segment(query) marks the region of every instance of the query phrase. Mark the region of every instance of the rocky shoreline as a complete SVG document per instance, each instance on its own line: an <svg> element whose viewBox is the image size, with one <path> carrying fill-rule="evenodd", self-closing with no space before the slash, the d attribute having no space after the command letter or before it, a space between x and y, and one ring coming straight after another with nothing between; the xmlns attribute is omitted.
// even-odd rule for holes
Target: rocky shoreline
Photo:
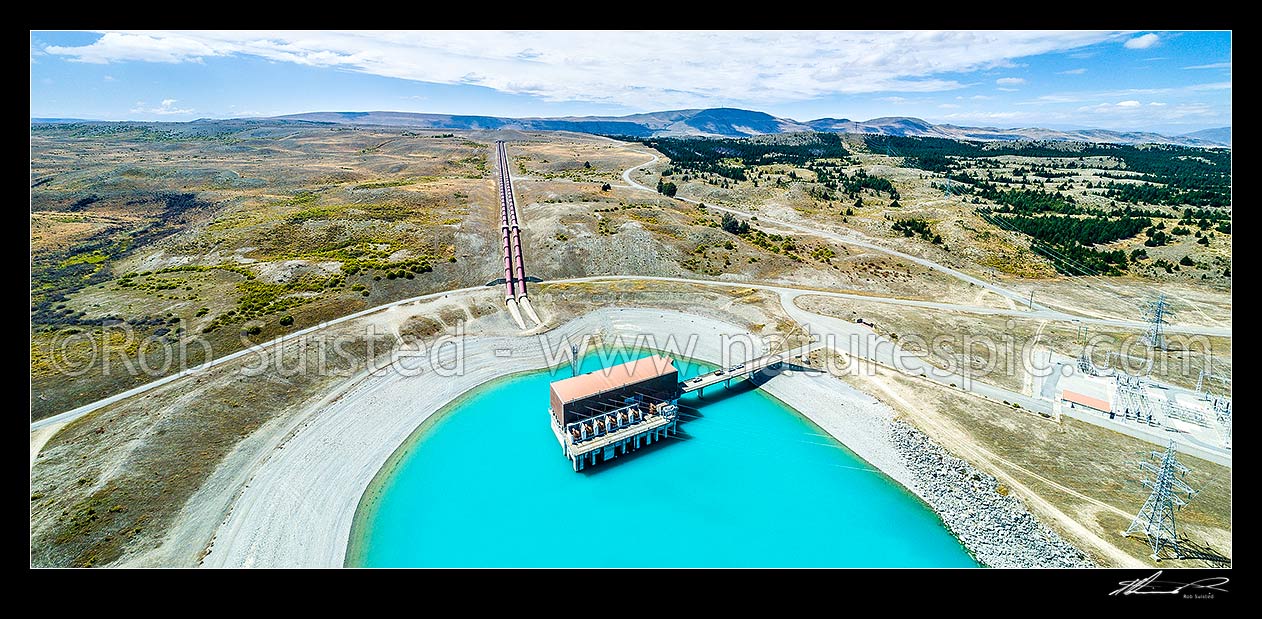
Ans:
<svg viewBox="0 0 1262 619"><path fill-rule="evenodd" d="M953 456L923 433L903 421L891 420L889 428L891 443L902 457L913 479L914 489L939 515L950 530L983 565L996 568L1036 567L1063 568L1097 567L1094 561L1040 521L1016 498L999 492L999 483L995 478L961 459Z"/></svg>

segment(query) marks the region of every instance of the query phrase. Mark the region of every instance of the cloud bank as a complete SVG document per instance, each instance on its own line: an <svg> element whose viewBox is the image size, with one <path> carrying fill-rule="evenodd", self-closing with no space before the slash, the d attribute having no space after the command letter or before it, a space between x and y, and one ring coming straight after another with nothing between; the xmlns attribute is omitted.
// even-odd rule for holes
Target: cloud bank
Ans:
<svg viewBox="0 0 1262 619"><path fill-rule="evenodd" d="M615 104L644 109L724 104L728 102L777 103L808 100L833 95L887 92L913 93L942 91L965 87L949 74L1013 66L1012 59L1056 51L1064 51L1126 36L1109 32L956 32L712 32L688 31L616 32L563 31L547 32L436 31L432 32L144 32L106 32L99 40L84 46L48 46L42 51L78 62L101 64L123 62L186 63L226 56L248 56L315 67L326 67L423 82L482 86L506 93L533 95L548 101L575 101ZM1128 48L1138 41L1157 36L1149 34L1126 41Z"/></svg>

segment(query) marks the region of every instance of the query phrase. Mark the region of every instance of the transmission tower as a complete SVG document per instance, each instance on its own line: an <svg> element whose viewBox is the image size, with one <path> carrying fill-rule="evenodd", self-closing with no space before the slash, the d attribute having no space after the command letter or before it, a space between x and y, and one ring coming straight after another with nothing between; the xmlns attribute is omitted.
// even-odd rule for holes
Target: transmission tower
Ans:
<svg viewBox="0 0 1262 619"><path fill-rule="evenodd" d="M1162 550L1170 550L1176 559L1184 556L1179 544L1174 511L1184 506L1197 492L1182 480L1190 469L1177 461L1175 454L1175 444L1172 440L1164 453L1149 451L1148 459L1139 463L1140 469L1152 475L1152 479L1142 479L1143 485L1151 488L1152 492L1131 524L1122 535L1128 538L1131 534L1141 532L1145 534L1152 550L1152 559L1160 562ZM1179 495L1186 495L1186 500Z"/></svg>
<svg viewBox="0 0 1262 619"><path fill-rule="evenodd" d="M1147 342L1151 348L1161 350L1166 350L1164 325L1169 321L1165 319L1175 314L1166 300L1165 293L1161 293L1156 301L1148 303L1143 310L1144 321L1151 323L1147 336Z"/></svg>
<svg viewBox="0 0 1262 619"><path fill-rule="evenodd" d="M1087 327L1084 325L1079 325L1078 330L1078 335L1082 349L1080 356L1077 362L1077 366L1080 372L1087 375L1095 375L1097 373L1091 360L1087 346Z"/></svg>

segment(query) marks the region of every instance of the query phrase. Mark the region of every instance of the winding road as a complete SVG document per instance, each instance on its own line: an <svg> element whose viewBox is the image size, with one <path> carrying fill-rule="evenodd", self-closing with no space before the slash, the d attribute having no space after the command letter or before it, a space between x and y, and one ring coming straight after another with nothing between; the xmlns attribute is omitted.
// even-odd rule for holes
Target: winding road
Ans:
<svg viewBox="0 0 1262 619"><path fill-rule="evenodd" d="M991 291L1023 305L1028 305L1028 298L1022 294L1014 292L928 259L915 256L863 240L853 233L844 235L814 227L809 227L760 215L758 221L772 224L812 235L819 236L847 244L862 247L901 258L940 272ZM655 190L639 183L630 176L633 171L655 163L661 158L656 155L651 155L651 160L624 171L622 177L630 186L657 194ZM747 218L756 217L754 213L728 207L707 204L706 208L728 213ZM675 195L675 199L695 204L702 204L699 201ZM1043 310L1049 309L1035 302L1034 307Z"/></svg>

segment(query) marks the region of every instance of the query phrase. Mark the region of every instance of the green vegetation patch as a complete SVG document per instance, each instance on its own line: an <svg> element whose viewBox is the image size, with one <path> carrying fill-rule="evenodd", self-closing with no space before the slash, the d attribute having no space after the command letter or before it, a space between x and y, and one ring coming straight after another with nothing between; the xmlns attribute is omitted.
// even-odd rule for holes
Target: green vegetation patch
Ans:
<svg viewBox="0 0 1262 619"><path fill-rule="evenodd" d="M379 181L360 184L353 187L354 190L363 190L385 188L411 185L416 183L417 179L397 179L399 180Z"/></svg>
<svg viewBox="0 0 1262 619"><path fill-rule="evenodd" d="M999 227L1024 233L1036 240L1031 246L1034 251L1048 258L1059 272L1068 275L1120 274L1127 267L1127 255L1123 250L1101 251L1090 246L1135 236L1151 224L1150 219L1125 217L1119 218L1079 217L1064 215L1027 216L1023 215L987 215L979 210L978 214Z"/></svg>
<svg viewBox="0 0 1262 619"><path fill-rule="evenodd" d="M1065 164L1066 168L1090 169L1097 166L1086 158L1109 158L1122 162L1125 174L1096 171L1096 175L1143 182L1107 183L1103 195L1108 198L1133 204L1180 205L1221 207L1231 205L1231 150L1164 145L1128 145L1093 143L1035 142L978 142L924 137L869 136L864 139L871 152L886 152L903 157L905 166L946 174L959 170L964 159L977 159L1009 155L1031 157L1078 158Z"/></svg>
<svg viewBox="0 0 1262 619"><path fill-rule="evenodd" d="M917 218L896 220L892 226L893 231L899 232L905 237L909 238L917 235L924 240L936 244L942 244L942 238L932 230L930 222L926 220Z"/></svg>
<svg viewBox="0 0 1262 619"><path fill-rule="evenodd" d="M790 139L784 136L751 138L652 138L643 140L644 144L655 149L669 157L674 167L696 174L709 173L740 181L746 180L746 167L759 165L784 164L800 167L813 160L824 158L844 159L850 154L843 145L841 136L829 133L795 135Z"/></svg>
<svg viewBox="0 0 1262 619"><path fill-rule="evenodd" d="M404 205L388 203L368 203L366 204L346 204L314 206L289 215L286 219L287 222L297 224L313 220L353 220L372 219L388 221L398 221L412 218L416 214L412 209Z"/></svg>

